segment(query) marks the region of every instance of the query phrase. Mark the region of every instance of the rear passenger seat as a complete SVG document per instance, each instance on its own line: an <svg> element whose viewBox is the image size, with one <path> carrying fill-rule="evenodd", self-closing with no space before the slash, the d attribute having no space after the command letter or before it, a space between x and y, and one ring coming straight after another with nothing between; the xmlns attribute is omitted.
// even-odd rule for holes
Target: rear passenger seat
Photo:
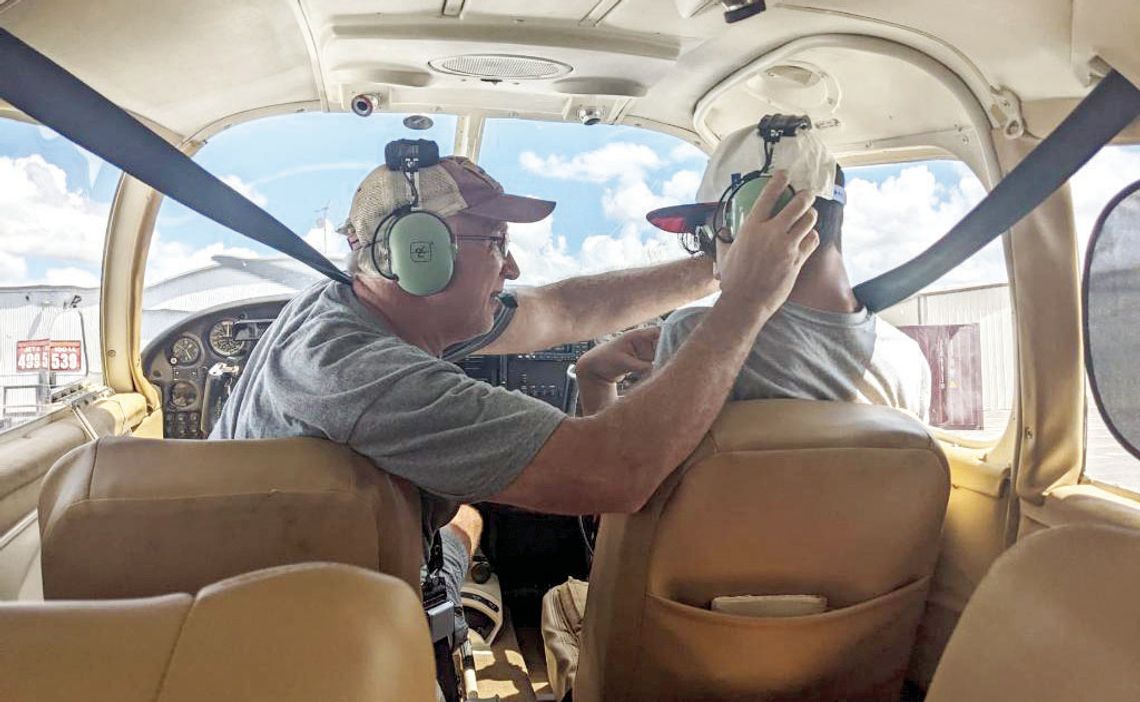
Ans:
<svg viewBox="0 0 1140 702"><path fill-rule="evenodd" d="M935 673L925 702L981 702L992 699L1008 702L1056 702L1091 699L1100 702L1135 702L1140 696L1140 534L1130 530L1089 526L1055 527L1022 540L996 561L968 603Z"/></svg>
<svg viewBox="0 0 1140 702"><path fill-rule="evenodd" d="M330 564L306 564L276 568L236 577L202 589L197 595L175 594L145 599L0 604L0 697L6 702L254 702L316 702L320 700L435 702L434 663L425 620L416 592L398 579L349 566Z"/></svg>

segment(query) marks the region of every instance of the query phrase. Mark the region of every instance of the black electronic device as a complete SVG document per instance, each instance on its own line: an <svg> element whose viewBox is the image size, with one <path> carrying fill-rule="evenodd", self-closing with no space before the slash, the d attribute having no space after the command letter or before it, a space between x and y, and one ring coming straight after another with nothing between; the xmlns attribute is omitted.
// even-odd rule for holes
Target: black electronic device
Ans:
<svg viewBox="0 0 1140 702"><path fill-rule="evenodd" d="M473 355L460 360L456 364L470 377L479 380L491 385L501 385L503 376L502 367L502 359L498 356Z"/></svg>
<svg viewBox="0 0 1140 702"><path fill-rule="evenodd" d="M416 140L400 139L388 143L385 147L385 164L389 170L410 173L435 165L440 161L438 145L434 141L421 139Z"/></svg>
<svg viewBox="0 0 1140 702"><path fill-rule="evenodd" d="M777 142L782 137L794 137L801 130L812 129L811 119L806 115L793 115L771 114L763 117L758 124L758 132L765 142Z"/></svg>

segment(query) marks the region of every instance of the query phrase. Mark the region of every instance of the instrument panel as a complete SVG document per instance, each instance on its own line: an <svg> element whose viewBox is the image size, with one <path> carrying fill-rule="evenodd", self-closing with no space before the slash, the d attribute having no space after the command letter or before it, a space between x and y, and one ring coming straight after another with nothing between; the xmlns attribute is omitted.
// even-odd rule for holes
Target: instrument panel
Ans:
<svg viewBox="0 0 1140 702"><path fill-rule="evenodd" d="M161 392L164 415L164 434L166 438L203 439L208 436L232 387L240 376L249 354L289 300L285 296L218 306L187 317L152 340L143 351L142 362L145 376ZM472 355L457 362L467 375L493 385L502 386L542 400L572 415L575 409L577 394L575 381L568 373L569 368L593 343L576 342L529 354L502 356Z"/></svg>
<svg viewBox="0 0 1140 702"><path fill-rule="evenodd" d="M577 396L575 380L568 373L569 367L592 346L592 342L575 342L528 354L493 356L473 355L459 361L459 365L467 375L491 384L505 387L546 402L570 414L574 414Z"/></svg>
<svg viewBox="0 0 1140 702"><path fill-rule="evenodd" d="M166 438L201 439L206 437L220 413L229 390L239 377L249 353L286 303L288 298L274 298L215 307L188 317L153 340L143 351L142 362L146 377L161 392L164 415L164 434Z"/></svg>

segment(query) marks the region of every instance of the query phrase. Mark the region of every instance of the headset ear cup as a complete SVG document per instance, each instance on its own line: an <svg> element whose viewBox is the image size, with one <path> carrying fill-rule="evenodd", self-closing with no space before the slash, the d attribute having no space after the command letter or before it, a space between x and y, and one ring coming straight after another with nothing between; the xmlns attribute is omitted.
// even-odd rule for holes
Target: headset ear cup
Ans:
<svg viewBox="0 0 1140 702"><path fill-rule="evenodd" d="M399 218L390 228L388 235L389 260L390 270L401 289L413 295L426 296L442 291L452 280L457 249L456 243L446 222L435 214L425 211L413 211Z"/></svg>

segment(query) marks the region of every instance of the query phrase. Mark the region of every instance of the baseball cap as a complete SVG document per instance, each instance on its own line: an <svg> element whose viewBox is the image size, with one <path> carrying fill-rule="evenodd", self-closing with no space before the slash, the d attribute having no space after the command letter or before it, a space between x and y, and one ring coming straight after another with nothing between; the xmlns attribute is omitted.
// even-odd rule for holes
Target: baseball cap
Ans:
<svg viewBox="0 0 1140 702"><path fill-rule="evenodd" d="M696 226L706 221L708 215L718 207L722 196L732 183L734 175L744 175L761 169L765 162L764 142L755 124L730 134L721 141L710 158L698 190L696 203L660 208L647 214L648 221L660 229L675 233L693 232ZM797 192L806 190L815 194L817 206L822 199L841 206L846 202L842 171L837 168L837 163L821 140L809 128L793 137L784 137L773 147L772 170L787 170L791 187Z"/></svg>
<svg viewBox="0 0 1140 702"><path fill-rule="evenodd" d="M419 170L417 185L421 208L443 217L464 213L512 223L531 223L544 219L554 210L555 202L505 193L502 185L469 159L459 156L446 156L436 164ZM380 166L369 173L359 185L354 195L346 225L341 230L349 239L350 246L354 249L370 244L379 224L399 207L411 204L411 195L403 173Z"/></svg>

